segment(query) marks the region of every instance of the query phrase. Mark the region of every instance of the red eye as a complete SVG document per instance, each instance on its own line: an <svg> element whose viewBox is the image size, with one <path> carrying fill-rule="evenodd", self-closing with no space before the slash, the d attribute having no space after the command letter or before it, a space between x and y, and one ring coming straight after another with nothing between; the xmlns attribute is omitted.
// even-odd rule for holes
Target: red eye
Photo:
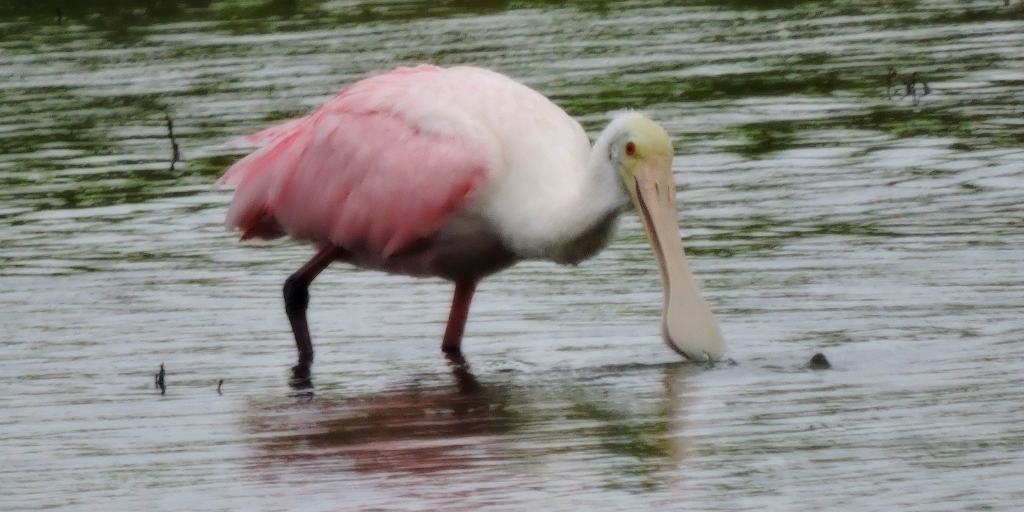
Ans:
<svg viewBox="0 0 1024 512"><path fill-rule="evenodd" d="M636 147L634 143L635 142L629 141L631 142L627 142L624 149L627 156L633 156L636 152Z"/></svg>

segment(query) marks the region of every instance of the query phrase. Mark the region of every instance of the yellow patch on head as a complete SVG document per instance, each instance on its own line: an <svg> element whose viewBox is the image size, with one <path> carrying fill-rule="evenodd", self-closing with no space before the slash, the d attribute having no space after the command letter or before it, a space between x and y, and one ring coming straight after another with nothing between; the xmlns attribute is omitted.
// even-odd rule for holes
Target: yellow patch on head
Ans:
<svg viewBox="0 0 1024 512"><path fill-rule="evenodd" d="M622 116L616 120L619 125L617 129L620 136L615 139L620 146L617 150L620 157L621 172L628 188L632 188L631 178L642 164L650 164L656 161L670 163L674 155L674 151L667 132L657 123L641 114L631 113Z"/></svg>
<svg viewBox="0 0 1024 512"><path fill-rule="evenodd" d="M628 141L634 142L636 146L635 157L652 156L656 155L664 158L673 158L674 152L671 141L667 133L659 124L648 118L637 114L627 119L624 127L629 135Z"/></svg>

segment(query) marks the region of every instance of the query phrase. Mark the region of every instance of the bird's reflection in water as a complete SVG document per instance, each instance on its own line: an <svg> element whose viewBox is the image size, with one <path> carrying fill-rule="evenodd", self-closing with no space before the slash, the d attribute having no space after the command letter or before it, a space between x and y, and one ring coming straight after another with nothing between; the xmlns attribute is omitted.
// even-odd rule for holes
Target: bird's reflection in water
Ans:
<svg viewBox="0 0 1024 512"><path fill-rule="evenodd" d="M363 397L314 398L291 403L257 406L250 415L248 427L259 440L260 454L257 459L269 459L275 462L305 463L328 458L348 461L341 469L369 472L396 471L420 473L466 467L481 457L496 457L494 440L514 430L518 423L516 414L509 408L511 390L500 385L482 386L461 355L451 355L449 361L455 385L424 386L416 385Z"/></svg>
<svg viewBox="0 0 1024 512"><path fill-rule="evenodd" d="M512 384L517 379L493 376L480 383L460 356L449 357L454 382L435 386L414 385L361 397L325 397L321 394L309 402L258 406L252 410L249 425L260 446L253 464L262 472L274 473L290 465L307 473L312 466L321 470L375 474L384 473L433 474L438 471L465 470L463 483L473 479L478 469L485 466L487 475L529 465L533 468L523 474L540 474L548 461L578 460L581 472L592 471L597 480L620 488L648 490L679 484L676 468L686 460L687 413L693 399L689 377L704 367L682 364L620 365L571 371L532 374L527 383Z"/></svg>

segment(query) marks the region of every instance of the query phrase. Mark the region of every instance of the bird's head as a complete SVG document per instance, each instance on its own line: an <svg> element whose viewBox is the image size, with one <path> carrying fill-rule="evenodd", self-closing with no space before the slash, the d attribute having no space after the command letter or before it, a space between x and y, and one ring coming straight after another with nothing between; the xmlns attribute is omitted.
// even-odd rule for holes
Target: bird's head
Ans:
<svg viewBox="0 0 1024 512"><path fill-rule="evenodd" d="M676 209L676 190L671 165L674 153L670 138L662 127L643 115L630 112L617 116L598 139L594 149L606 153L609 162L619 175L641 220L660 268L664 290L663 338L669 346L689 359L714 361L721 358L724 350L723 336L690 271L682 245Z"/></svg>

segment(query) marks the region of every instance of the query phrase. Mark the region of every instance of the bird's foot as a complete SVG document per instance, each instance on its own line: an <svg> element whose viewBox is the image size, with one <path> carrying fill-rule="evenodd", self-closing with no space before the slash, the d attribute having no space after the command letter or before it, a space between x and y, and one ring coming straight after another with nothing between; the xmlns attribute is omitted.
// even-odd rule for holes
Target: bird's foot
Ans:
<svg viewBox="0 0 1024 512"><path fill-rule="evenodd" d="M468 369L468 364L461 352L461 350L457 348L453 349L449 349L441 348L450 366L454 368L464 368Z"/></svg>
<svg viewBox="0 0 1024 512"><path fill-rule="evenodd" d="M312 389L313 385L311 379L311 370L309 364L300 363L292 368L292 375L289 381L289 386L294 390L299 391Z"/></svg>
<svg viewBox="0 0 1024 512"><path fill-rule="evenodd" d="M480 384L470 370L470 366L463 356L460 350L455 350L451 351L445 351L445 355L452 370L453 375L456 379L456 381L459 391L463 393L475 393L481 389Z"/></svg>

